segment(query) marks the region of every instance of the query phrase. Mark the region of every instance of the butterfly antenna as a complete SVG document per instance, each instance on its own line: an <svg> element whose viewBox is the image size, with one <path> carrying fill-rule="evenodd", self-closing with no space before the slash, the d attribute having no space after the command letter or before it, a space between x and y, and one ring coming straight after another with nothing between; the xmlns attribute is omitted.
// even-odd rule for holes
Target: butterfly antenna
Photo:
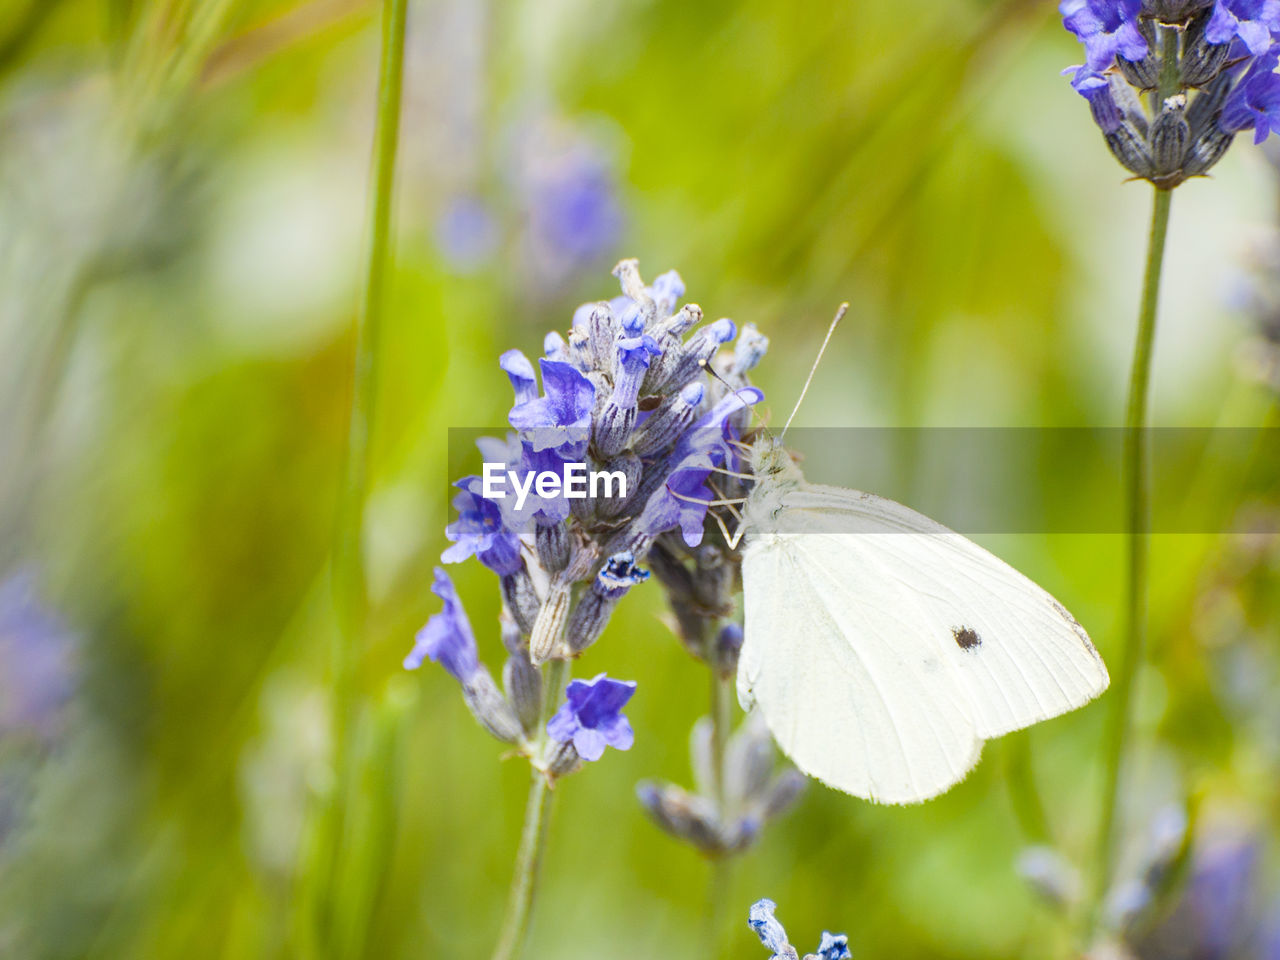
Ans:
<svg viewBox="0 0 1280 960"><path fill-rule="evenodd" d="M825 351L837 327L849 309L849 302L841 304L834 318L829 327L796 403L779 436L784 437L799 409L804 399Z"/></svg>
<svg viewBox="0 0 1280 960"><path fill-rule="evenodd" d="M713 368L708 360L703 359L698 362L712 377L721 383L732 393L736 393L739 388L735 388L730 384ZM767 425L757 412L754 407L744 404L754 418L757 419L767 435L772 436Z"/></svg>

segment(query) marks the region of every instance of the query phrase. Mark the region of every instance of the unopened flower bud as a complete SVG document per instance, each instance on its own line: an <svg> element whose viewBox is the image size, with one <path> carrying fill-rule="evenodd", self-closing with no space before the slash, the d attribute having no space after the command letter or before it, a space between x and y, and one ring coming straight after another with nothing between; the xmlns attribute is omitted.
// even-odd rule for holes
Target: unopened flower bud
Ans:
<svg viewBox="0 0 1280 960"><path fill-rule="evenodd" d="M514 573L505 575L500 578L500 590L505 605L521 632L527 635L532 629L539 612L541 604L535 586L527 568L522 564L521 568Z"/></svg>
<svg viewBox="0 0 1280 960"><path fill-rule="evenodd" d="M602 472L622 474L625 485L626 496L602 496L594 500L595 512L601 517L606 519L625 513L635 502L636 496L641 484L643 469L643 463L639 457L633 453L624 453L599 466ZM581 501L575 500L574 503L589 503L593 501L589 498ZM616 486L612 492L617 495L620 491Z"/></svg>
<svg viewBox="0 0 1280 960"><path fill-rule="evenodd" d="M468 707L479 723L492 735L503 742L516 743L522 739L522 726L513 708L501 694L488 670L482 668L473 674L462 686L464 699Z"/></svg>
<svg viewBox="0 0 1280 960"><path fill-rule="evenodd" d="M563 521L552 524L538 524L535 533L535 541L539 562L545 571L551 574L557 573L565 568L569 560L571 543L567 526Z"/></svg>
<svg viewBox="0 0 1280 960"><path fill-rule="evenodd" d="M727 623L716 636L713 664L721 676L727 677L732 676L736 673L738 661L743 641L743 632L741 626L736 623Z"/></svg>
<svg viewBox="0 0 1280 960"><path fill-rule="evenodd" d="M504 686L508 699L512 706L526 735L531 735L536 731L541 709L541 674L531 663L527 651L519 649L510 654L504 666L503 673Z"/></svg>
<svg viewBox="0 0 1280 960"><path fill-rule="evenodd" d="M559 778L570 774L581 768L583 762L572 741L558 742L552 741L549 754L546 759L546 773L553 778Z"/></svg>
<svg viewBox="0 0 1280 960"><path fill-rule="evenodd" d="M766 354L769 346L769 339L760 332L754 324L749 323L744 325L738 336L735 346L732 372L740 376L755 368Z"/></svg>
<svg viewBox="0 0 1280 960"><path fill-rule="evenodd" d="M704 797L692 795L675 784L643 780L636 788L637 796L643 808L657 826L668 834L691 844L708 853L719 853L723 851L723 839L719 821L712 803Z"/></svg>
<svg viewBox="0 0 1280 960"><path fill-rule="evenodd" d="M1204 87L1220 75L1227 64L1231 44L1221 43L1210 43L1204 34L1210 16L1206 14L1192 20L1185 33L1183 53L1179 60L1179 65L1182 83L1191 87Z"/></svg>
<svg viewBox="0 0 1280 960"><path fill-rule="evenodd" d="M655 336L660 340L667 337L681 338L691 329L701 322L703 315L701 308L696 304L686 304L677 312L657 324L655 328Z"/></svg>
<svg viewBox="0 0 1280 960"><path fill-rule="evenodd" d="M697 414L697 409L705 397L706 389L702 382L696 381L667 397L634 432L632 438L632 448L637 455L646 456L671 446L692 423Z"/></svg>
<svg viewBox="0 0 1280 960"><path fill-rule="evenodd" d="M561 575L554 580L546 600L542 605L532 626L529 643L531 661L535 667L550 659L564 657L563 638L570 610L571 594L571 581Z"/></svg>
<svg viewBox="0 0 1280 960"><path fill-rule="evenodd" d="M762 811L765 818L772 819L781 815L795 803L808 787L808 779L795 768L787 768L775 777L764 794Z"/></svg>
<svg viewBox="0 0 1280 960"><path fill-rule="evenodd" d="M1190 127L1186 117L1186 96L1179 94L1165 100L1162 109L1152 125L1150 139L1156 179L1160 181L1170 181L1170 185L1181 182L1183 167L1190 138Z"/></svg>
<svg viewBox="0 0 1280 960"><path fill-rule="evenodd" d="M613 275L619 279L622 293L636 303L640 311L640 321L637 328L641 331L646 330L653 321L657 311L657 305L647 291L639 272L638 260L631 258L620 261L613 269Z"/></svg>

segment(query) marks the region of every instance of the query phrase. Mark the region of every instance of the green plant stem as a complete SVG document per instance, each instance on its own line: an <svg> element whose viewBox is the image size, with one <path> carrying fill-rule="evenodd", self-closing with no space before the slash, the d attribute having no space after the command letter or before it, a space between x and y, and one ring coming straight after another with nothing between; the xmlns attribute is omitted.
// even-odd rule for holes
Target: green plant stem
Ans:
<svg viewBox="0 0 1280 960"><path fill-rule="evenodd" d="M1121 789L1121 772L1132 721L1135 678L1144 655L1146 631L1150 496L1149 453L1145 435L1152 356L1161 279L1172 195L1169 190L1156 188L1151 226L1147 264L1127 401L1124 447L1124 478L1128 546L1124 644L1112 691L1111 708L1104 747L1104 772L1101 819L1098 834L1095 907L1109 886L1117 853L1117 811Z"/></svg>
<svg viewBox="0 0 1280 960"><path fill-rule="evenodd" d="M1098 832L1093 896L1087 916L1090 926L1096 922L1098 909L1111 883L1118 849L1117 815L1122 789L1122 768L1132 724L1135 679L1144 656L1146 637L1150 512L1150 466L1146 431L1152 357L1172 194L1170 190L1156 186L1143 288L1126 407L1123 462L1125 513L1128 536L1124 642L1111 696L1111 710L1105 733L1102 805ZM1158 88L1153 94L1153 109L1158 112L1164 101L1178 91L1180 84L1178 57L1181 31L1174 27L1160 26L1161 65Z"/></svg>
<svg viewBox="0 0 1280 960"><path fill-rule="evenodd" d="M349 779L353 774L350 760L354 703L354 675L368 615L363 543L363 520L368 484L370 445L374 421L387 279L390 270L392 205L399 138L407 0L384 0L376 123L372 157L364 285L357 321L352 393L346 447L336 516L331 581L337 625L330 652L334 784L321 827L321 901L318 905L321 917L329 916L336 896L344 831L344 807Z"/></svg>
<svg viewBox="0 0 1280 960"><path fill-rule="evenodd" d="M722 823L728 821L731 815L727 798L725 760L731 725L731 676L723 675L713 666L710 672L711 760L711 792L717 815ZM729 855L721 855L712 860L707 909L707 938L710 957L715 958L722 954L731 877L731 859Z"/></svg>
<svg viewBox="0 0 1280 960"><path fill-rule="evenodd" d="M333 668L337 702L349 697L350 676L368 613L363 544L363 517L367 492L372 429L374 422L387 280L391 257L391 227L396 159L398 152L407 0L384 0L381 65L369 205L368 241L363 295L357 319L352 395L336 526L333 571L334 598L339 627L333 651ZM347 716L335 716L335 735L345 727Z"/></svg>
<svg viewBox="0 0 1280 960"><path fill-rule="evenodd" d="M515 960L523 949L536 896L541 864L545 850L552 802L554 797L547 775L535 767L531 772L531 781L520 845L518 849L508 903L498 943L492 955L492 960ZM543 708L539 727L540 735L534 747L534 757L545 756L548 740L545 733L546 725L559 703L570 673L570 661L554 660L545 665L543 679Z"/></svg>

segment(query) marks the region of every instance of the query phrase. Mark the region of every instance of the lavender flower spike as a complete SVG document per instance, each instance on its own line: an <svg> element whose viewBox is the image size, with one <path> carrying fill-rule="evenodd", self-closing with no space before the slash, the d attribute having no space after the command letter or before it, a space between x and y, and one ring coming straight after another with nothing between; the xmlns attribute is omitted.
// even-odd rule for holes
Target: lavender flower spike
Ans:
<svg viewBox="0 0 1280 960"><path fill-rule="evenodd" d="M417 669L426 658L438 662L462 684L468 683L479 670L478 656L473 632L468 619L451 581L443 569L436 568L432 592L444 601L444 609L431 617L415 638L415 646L403 662L406 669Z"/></svg>
<svg viewBox="0 0 1280 960"><path fill-rule="evenodd" d="M620 711L635 693L636 683L610 679L603 672L589 681L575 680L568 685L565 702L547 724L547 732L551 739L563 743L572 742L579 756L586 761L599 760L608 745L620 750L629 750L634 741L634 734L629 722Z"/></svg>

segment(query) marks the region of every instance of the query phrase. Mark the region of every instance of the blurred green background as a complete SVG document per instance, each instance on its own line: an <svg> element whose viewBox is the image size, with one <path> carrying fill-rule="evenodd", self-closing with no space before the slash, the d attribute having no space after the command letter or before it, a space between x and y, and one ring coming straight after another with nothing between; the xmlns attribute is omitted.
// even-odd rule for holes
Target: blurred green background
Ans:
<svg viewBox="0 0 1280 960"><path fill-rule="evenodd" d="M837 302L853 303L798 422L808 426L1116 426L1120 421L1150 195L1116 166L1059 70L1080 57L1048 1L680 0L415 0L410 4L396 243L367 523L372 619L360 660L350 844L320 956L411 958L484 957L496 937L522 814L526 771L474 725L443 670L405 674L399 663L436 602L426 588L444 540L448 429L502 424L511 396L495 358L510 346L534 353L580 302L617 295L611 264L635 255L648 277L674 266L708 314L757 324L774 342L755 378L785 415ZM307 957L310 810L331 784L327 672L334 625L325 583L345 433L379 48L378 6L366 0L1 0L0 5L0 578L23 587L27 612L0 624L0 898L0 955L25 958ZM815 786L733 872L734 957L764 956L744 922L749 903L768 895L802 948L824 928L849 932L855 957L1042 958L1061 948L1066 933L1014 870L1035 823L1017 815L1007 784L1028 754L1062 851L1087 869L1099 792L1100 704L988 747L982 765L946 797L914 808L880 808ZM1278 503L1251 513L1258 535L1156 537L1151 668L1144 672L1129 803L1130 872L1160 807L1199 797L1201 831L1245 834L1263 862L1277 821L1277 665ZM578 671L636 679L636 745L562 784L528 957L701 958L709 865L645 820L632 789L645 776L688 782L687 734L704 707L706 678L664 625L658 590L635 590ZM1246 426L1268 422L1276 394L1261 382L1248 252L1273 242L1278 177L1260 151L1240 142L1214 175L1178 190L1155 375L1156 424ZM1015 535L982 540L1061 598L1113 660L1117 648L1122 547L1119 536ZM489 663L499 664L494 580L471 561L455 573ZM1076 485L1067 464L1020 483L1069 493ZM1207 465L1204 497L1231 496L1230 481Z"/></svg>

